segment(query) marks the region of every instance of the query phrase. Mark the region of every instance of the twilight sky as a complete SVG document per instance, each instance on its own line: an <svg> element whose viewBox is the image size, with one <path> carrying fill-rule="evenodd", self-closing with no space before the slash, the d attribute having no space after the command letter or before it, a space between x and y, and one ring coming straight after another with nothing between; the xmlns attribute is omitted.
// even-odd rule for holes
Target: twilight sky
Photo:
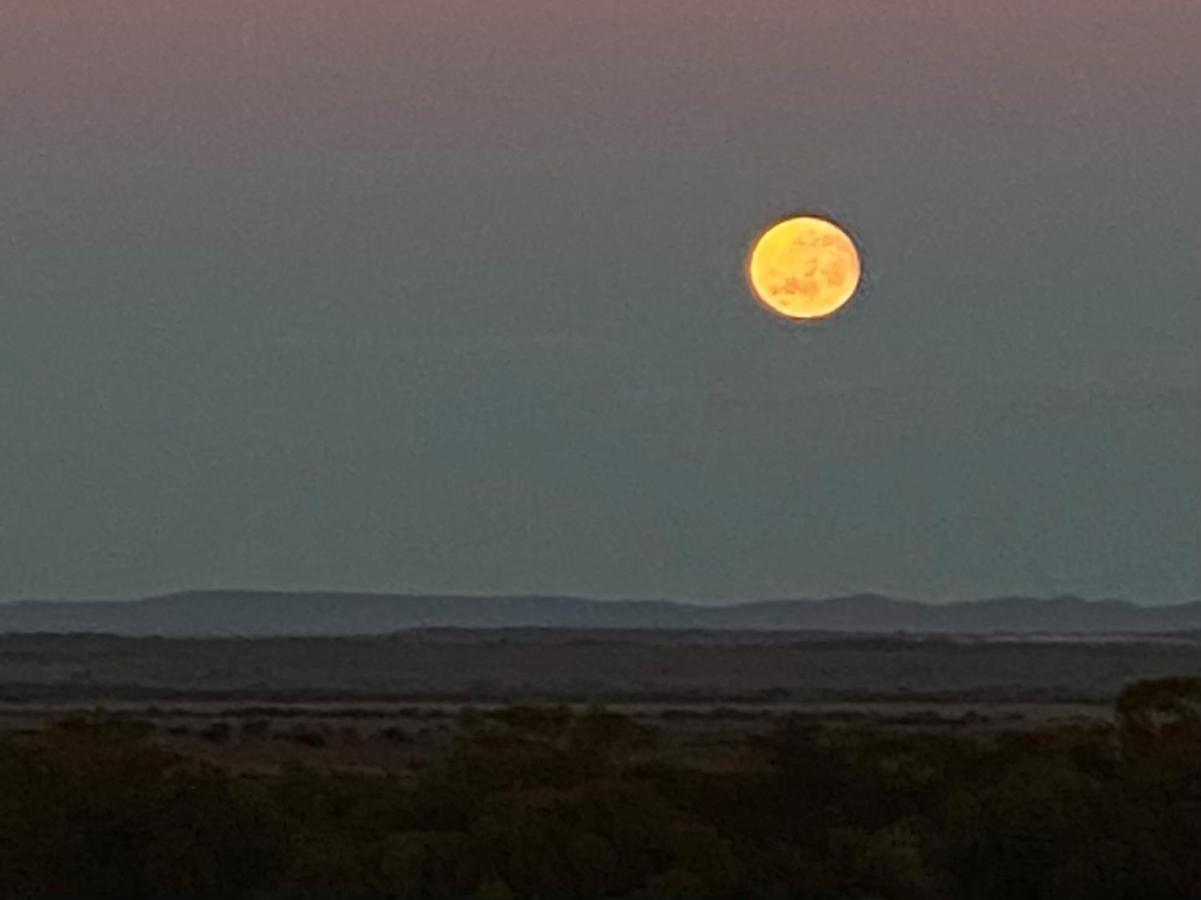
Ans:
<svg viewBox="0 0 1201 900"><path fill-rule="evenodd" d="M1201 12L1197 0L1061 0L1046 2L727 0L11 0L0 16L0 598L117 596L196 587L542 592L719 600L879 590L925 600L1071 592L1151 603L1201 598ZM740 269L750 239L771 219L800 210L834 215L859 238L867 287L842 316L809 328L774 320L749 297Z"/></svg>

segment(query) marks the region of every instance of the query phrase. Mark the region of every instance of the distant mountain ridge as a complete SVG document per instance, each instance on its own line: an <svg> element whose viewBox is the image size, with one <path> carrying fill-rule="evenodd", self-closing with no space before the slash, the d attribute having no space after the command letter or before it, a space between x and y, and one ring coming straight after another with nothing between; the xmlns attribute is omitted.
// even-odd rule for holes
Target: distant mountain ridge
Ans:
<svg viewBox="0 0 1201 900"><path fill-rule="evenodd" d="M1118 600L1091 601L1071 596L1050 598L1008 597L944 604L933 604L868 594L819 599L756 601L723 606L705 606L673 601L605 600L548 596L472 596L221 590L185 592L128 601L22 601L0 604L0 632L91 632L135 636L247 636L371 635L418 628L532 628L791 630L872 633L1011 633L1076 634L1139 633L1201 630L1201 602L1147 608Z"/></svg>

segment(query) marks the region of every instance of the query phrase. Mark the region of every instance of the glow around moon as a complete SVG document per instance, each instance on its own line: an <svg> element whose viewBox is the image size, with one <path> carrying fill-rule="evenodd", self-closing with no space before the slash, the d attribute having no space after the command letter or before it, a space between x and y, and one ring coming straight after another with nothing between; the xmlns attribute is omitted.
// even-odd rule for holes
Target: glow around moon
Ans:
<svg viewBox="0 0 1201 900"><path fill-rule="evenodd" d="M801 216L784 220L767 229L757 240L749 257L747 272L751 288L759 299L774 312L793 319L816 319L831 315L847 303L857 290L861 275L860 257L854 242L844 230L829 220L814 216Z"/></svg>

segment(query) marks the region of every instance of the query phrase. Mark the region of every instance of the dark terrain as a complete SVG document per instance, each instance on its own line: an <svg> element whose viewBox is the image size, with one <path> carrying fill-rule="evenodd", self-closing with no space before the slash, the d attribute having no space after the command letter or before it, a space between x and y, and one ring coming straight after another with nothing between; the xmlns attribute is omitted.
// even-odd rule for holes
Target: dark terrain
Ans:
<svg viewBox="0 0 1201 900"><path fill-rule="evenodd" d="M1190 900L1201 892L1201 678L1136 681L1094 716L979 730L980 718L912 717L912 721L714 707L662 710L658 716L558 705L391 709L346 705L321 721L302 721L314 711L287 704L211 712L150 706L140 715L97 708L0 732L0 898L299 900L303 898L533 900L1015 900Z"/></svg>
<svg viewBox="0 0 1201 900"><path fill-rule="evenodd" d="M873 636L780 632L527 629L480 630L431 629L368 637L180 638L36 634L0 634L0 699L10 702L36 698L93 701L146 698L373 699L515 702L645 702L649 701L795 703L837 700L1030 701L1111 702L1125 684L1137 679L1175 675L1201 675L1201 635L1038 637L915 635Z"/></svg>
<svg viewBox="0 0 1201 900"><path fill-rule="evenodd" d="M559 898L761 900L1096 898L1135 900L1201 897L1201 631L1150 631L1152 616L1128 631L1065 627L1092 608L1103 621L1127 621L1142 611L1070 600L1049 602L1033 618L1065 628L874 633L801 629L732 627L741 613L709 627L423 627L376 634L269 636L284 599L265 594L203 614L195 595L91 609L57 604L5 607L30 629L0 635L0 900L30 897L194 898ZM1007 602L948 612L863 599L770 607L772 614L831 616L845 623L863 612L960 617L1006 622ZM342 619L343 632L418 615L426 600L366 598ZM524 600L493 608L500 618L592 615L600 604ZM294 598L309 629L328 622L330 598ZM634 605L604 615L682 615L687 608ZM39 633L31 626L51 620L77 633ZM438 620L455 619L483 601L467 600ZM1154 613L1161 621L1190 613L1179 607ZM116 635L87 632L106 617Z"/></svg>
<svg viewBox="0 0 1201 900"><path fill-rule="evenodd" d="M1052 636L857 635L782 631L542 629L436 629L357 637L197 638L128 637L94 634L0 634L0 727L23 732L71 715L100 711L147 723L172 742L187 741L217 759L270 766L297 754L339 765L379 767L377 749L346 737L404 733L407 757L438 750L462 711L515 704L610 708L657 725L672 739L702 750L763 731L783 717L801 715L820 722L858 722L903 729L1022 730L1062 722L1109 721L1116 696L1133 681L1174 676L1201 676L1201 634ZM227 742L221 733L240 734L253 721L247 732L277 739L248 753L246 742ZM306 729L322 736L318 739L277 742Z"/></svg>

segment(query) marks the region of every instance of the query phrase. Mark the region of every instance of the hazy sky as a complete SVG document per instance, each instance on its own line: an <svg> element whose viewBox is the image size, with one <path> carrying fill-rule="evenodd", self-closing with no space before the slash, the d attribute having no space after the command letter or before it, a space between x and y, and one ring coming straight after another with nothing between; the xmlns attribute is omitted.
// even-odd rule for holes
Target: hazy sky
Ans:
<svg viewBox="0 0 1201 900"><path fill-rule="evenodd" d="M8 0L0 19L0 598L115 596L197 586L535 592L724 599L880 590L929 600L1061 591L1153 602L1201 599L1201 5L1196 0L968 2L341 0ZM769 220L799 210L835 215L859 238L867 287L845 314L814 328L774 320L748 296L741 269L748 243Z"/></svg>

